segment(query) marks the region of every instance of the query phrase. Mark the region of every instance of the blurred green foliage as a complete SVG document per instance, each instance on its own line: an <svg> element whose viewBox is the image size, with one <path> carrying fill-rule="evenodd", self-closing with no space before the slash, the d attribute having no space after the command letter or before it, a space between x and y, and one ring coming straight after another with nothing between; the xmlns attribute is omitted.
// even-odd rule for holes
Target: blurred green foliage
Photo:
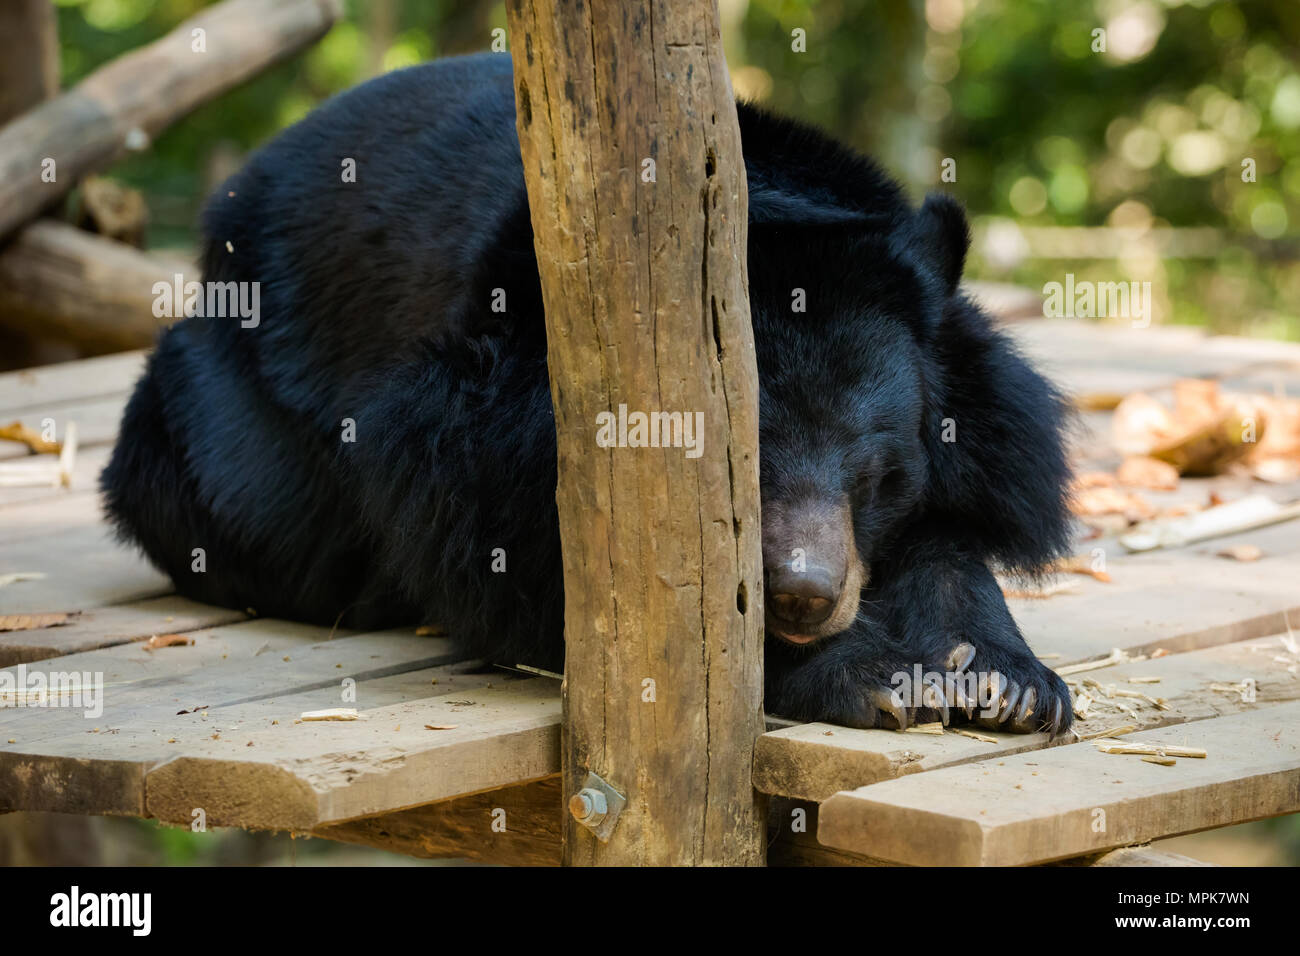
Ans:
<svg viewBox="0 0 1300 956"><path fill-rule="evenodd" d="M971 274L1039 287L1071 271L1081 278L1152 280L1164 320L1200 324L1222 331L1300 338L1300 65L1300 4L1289 0L718 0L736 92L822 126L875 155L914 189L948 188L966 202L977 227ZM316 47L210 103L165 133L150 151L122 162L112 174L146 191L153 214L152 242L163 245L190 244L200 201L251 150L325 98L378 72L439 56L488 48L492 28L505 26L503 5L485 0L347 0L347 17ZM64 85L73 84L109 59L155 39L206 4L200 0L59 0ZM1043 231L1059 227L1109 229L1119 247L1106 256L1070 254L1073 233L1045 253ZM1208 227L1189 252L1180 235ZM939 179L946 158L955 170L955 182ZM1255 182L1243 182L1243 161L1252 162Z"/></svg>

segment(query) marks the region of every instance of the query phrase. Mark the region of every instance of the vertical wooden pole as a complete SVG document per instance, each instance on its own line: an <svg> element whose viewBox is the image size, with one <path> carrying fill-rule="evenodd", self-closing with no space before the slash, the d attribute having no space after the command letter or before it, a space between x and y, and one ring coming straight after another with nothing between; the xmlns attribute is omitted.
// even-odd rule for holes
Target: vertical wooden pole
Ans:
<svg viewBox="0 0 1300 956"><path fill-rule="evenodd" d="M575 819L567 819L565 860L575 864L762 864L763 816L751 786L752 745L762 730L762 612L757 443L757 383L746 279L747 196L736 111L722 49L715 0L508 0L519 134L546 313L551 389L556 414L566 610L564 774L566 800L578 791L590 770L628 799L605 843ZM636 415L663 412L702 426L699 448L637 446ZM629 417L625 446L603 447L600 414L616 420L603 438L621 441L620 408Z"/></svg>
<svg viewBox="0 0 1300 956"><path fill-rule="evenodd" d="M56 94L59 86L59 61L55 9L51 0L6 0L0 4L0 125L32 106Z"/></svg>

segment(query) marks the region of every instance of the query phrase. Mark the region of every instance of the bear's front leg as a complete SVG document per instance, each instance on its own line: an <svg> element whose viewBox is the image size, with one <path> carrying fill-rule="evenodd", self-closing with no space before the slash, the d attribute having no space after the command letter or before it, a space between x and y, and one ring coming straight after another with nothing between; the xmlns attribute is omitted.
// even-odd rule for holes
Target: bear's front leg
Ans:
<svg viewBox="0 0 1300 956"><path fill-rule="evenodd" d="M952 529L922 525L906 530L899 538L888 561L877 562L872 571L878 573L865 595L880 602L880 611L893 641L901 645L903 655L924 661L928 672L940 672L947 687L975 688L975 706L959 700L958 708L984 727L1026 733L1045 730L1057 735L1068 729L1073 719L1070 693L1062 678L1037 660L1012 617L997 580L979 555L955 542Z"/></svg>
<svg viewBox="0 0 1300 956"><path fill-rule="evenodd" d="M850 727L903 729L918 720L918 709L907 705L900 690L903 675L912 675L915 663L904 659L901 648L889 642L884 624L869 614L861 614L848 631L823 639L810 646L793 646L776 636L768 635L765 659L765 711L797 720L828 722Z"/></svg>

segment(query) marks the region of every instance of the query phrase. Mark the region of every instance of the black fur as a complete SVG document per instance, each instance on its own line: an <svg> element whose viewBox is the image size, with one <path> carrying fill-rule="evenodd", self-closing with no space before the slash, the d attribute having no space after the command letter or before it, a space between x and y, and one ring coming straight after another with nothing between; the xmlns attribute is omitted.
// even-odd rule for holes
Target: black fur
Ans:
<svg viewBox="0 0 1300 956"><path fill-rule="evenodd" d="M205 280L261 282L261 325L192 317L166 331L129 406L102 485L117 528L197 600L324 624L372 628L411 623L442 624L475 657L560 668L563 654L555 447L541 302L516 135L509 57L479 54L389 74L336 98L257 153L211 200L205 214ZM1015 628L987 562L1033 573L1067 546L1062 402L975 306L955 292L967 246L966 218L953 200L934 195L917 211L879 168L813 130L741 105L740 118L750 196L749 277L761 391L761 475L764 504L798 493L850 497L857 550L872 572L858 619L847 631L803 648L768 637L767 709L867 726L885 722L870 693L915 662L941 669L954 643L974 644L977 661L1038 694L1038 714L1061 730L1069 721L1069 698L1061 681L1038 664ZM357 183L341 182L342 158L357 160ZM505 288L508 313L491 312L492 289ZM794 288L806 291L807 312L791 312ZM355 420L356 442L340 441L344 419ZM497 548L505 550L507 573L490 570ZM192 571L195 548L204 549L206 571ZM1050 703L1063 699L1064 717L1054 721ZM956 441L944 441L945 419L956 428Z"/></svg>

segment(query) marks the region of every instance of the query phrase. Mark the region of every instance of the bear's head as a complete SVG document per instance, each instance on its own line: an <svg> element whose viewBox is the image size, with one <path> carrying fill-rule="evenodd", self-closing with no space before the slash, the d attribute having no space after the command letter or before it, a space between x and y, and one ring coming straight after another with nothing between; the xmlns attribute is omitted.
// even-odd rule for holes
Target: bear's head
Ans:
<svg viewBox="0 0 1300 956"><path fill-rule="evenodd" d="M918 210L891 217L854 216L812 223L753 222L750 228L749 276L760 386L760 470L767 632L795 645L807 645L848 629L859 613L862 590L871 582L872 566L925 497L930 465L925 432L939 416L942 379L934 334L960 277L968 242L967 220L955 201L936 194Z"/></svg>

